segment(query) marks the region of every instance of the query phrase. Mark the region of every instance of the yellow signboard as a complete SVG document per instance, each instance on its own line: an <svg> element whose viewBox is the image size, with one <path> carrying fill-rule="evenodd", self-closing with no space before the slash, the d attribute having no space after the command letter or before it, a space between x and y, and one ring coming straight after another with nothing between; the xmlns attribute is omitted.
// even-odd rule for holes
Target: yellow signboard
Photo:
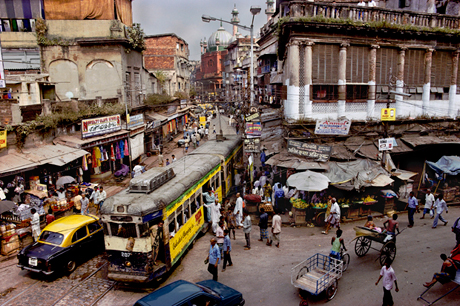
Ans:
<svg viewBox="0 0 460 306"><path fill-rule="evenodd" d="M381 109L381 121L395 121L396 117L396 109L394 108L383 108L385 109Z"/></svg>
<svg viewBox="0 0 460 306"><path fill-rule="evenodd" d="M0 148L6 148L7 146L7 132L5 129L4 131L0 131Z"/></svg>
<svg viewBox="0 0 460 306"><path fill-rule="evenodd" d="M204 223L204 211L202 205L181 228L177 232L170 240L170 248L171 262L175 262L176 258L180 255L181 252L191 240L198 231L200 230Z"/></svg>

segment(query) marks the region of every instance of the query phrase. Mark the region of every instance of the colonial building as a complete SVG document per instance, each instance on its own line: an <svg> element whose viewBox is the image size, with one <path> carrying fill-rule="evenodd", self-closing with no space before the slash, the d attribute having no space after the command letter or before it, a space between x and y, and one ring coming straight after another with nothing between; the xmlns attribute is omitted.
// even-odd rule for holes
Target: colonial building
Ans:
<svg viewBox="0 0 460 306"><path fill-rule="evenodd" d="M167 94L172 95L176 92L181 92L188 93L190 89L190 74L192 66L189 61L189 51L187 42L173 33L169 33L167 34L150 35L145 36L146 48L143 54L144 56L144 65L147 70L152 73L160 72L165 74L166 78L165 83L161 88L156 88L156 92L166 91Z"/></svg>
<svg viewBox="0 0 460 306"><path fill-rule="evenodd" d="M358 6L353 3L344 4L327 2L291 1L279 1L274 15L261 30L259 62L277 54L277 68L271 60L265 66L279 70L271 72L271 83L275 83L277 75L282 74L281 82L285 86L287 94L284 98L284 118L291 119L347 118L356 120L379 119L381 108L395 107L397 118L457 116L460 106L460 97L457 91L458 81L458 63L460 40L457 36L460 20L457 16L425 13L432 1L427 0L425 6L418 6L418 11L410 11L411 5L400 8L388 9L401 1L378 1L379 7Z"/></svg>

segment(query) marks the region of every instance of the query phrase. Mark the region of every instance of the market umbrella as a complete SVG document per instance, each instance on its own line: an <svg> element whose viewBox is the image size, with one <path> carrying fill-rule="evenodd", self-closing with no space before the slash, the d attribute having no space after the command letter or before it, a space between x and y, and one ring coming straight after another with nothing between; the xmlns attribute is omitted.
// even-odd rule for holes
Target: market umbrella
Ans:
<svg viewBox="0 0 460 306"><path fill-rule="evenodd" d="M65 184L69 184L75 182L75 179L73 177L69 176L62 176L57 180L56 184L58 188L65 185Z"/></svg>
<svg viewBox="0 0 460 306"><path fill-rule="evenodd" d="M17 206L16 205L13 201L6 200L2 200L4 201L0 201L0 214L5 213L3 212L9 211Z"/></svg>
<svg viewBox="0 0 460 306"><path fill-rule="evenodd" d="M329 184L330 180L323 174L307 170L307 171L294 174L290 176L287 180L287 186L297 188L297 190L308 191L321 191L327 188Z"/></svg>

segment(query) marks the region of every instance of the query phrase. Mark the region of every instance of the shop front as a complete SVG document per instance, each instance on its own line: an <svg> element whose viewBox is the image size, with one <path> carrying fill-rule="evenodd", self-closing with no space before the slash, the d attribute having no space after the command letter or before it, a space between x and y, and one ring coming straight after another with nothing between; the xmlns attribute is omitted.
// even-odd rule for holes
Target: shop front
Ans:
<svg viewBox="0 0 460 306"><path fill-rule="evenodd" d="M129 145L129 131L122 130L120 114L111 116L82 120L81 131L81 136L73 135L59 136L53 142L83 149L91 153L83 157L82 165L83 175L85 181L101 179L109 176L118 170L124 165L129 167L130 161L131 149Z"/></svg>
<svg viewBox="0 0 460 306"><path fill-rule="evenodd" d="M163 145L163 138L161 124L161 119L148 115L147 116L147 123L145 129L144 135L145 145L145 152L149 152L158 153L160 152Z"/></svg>

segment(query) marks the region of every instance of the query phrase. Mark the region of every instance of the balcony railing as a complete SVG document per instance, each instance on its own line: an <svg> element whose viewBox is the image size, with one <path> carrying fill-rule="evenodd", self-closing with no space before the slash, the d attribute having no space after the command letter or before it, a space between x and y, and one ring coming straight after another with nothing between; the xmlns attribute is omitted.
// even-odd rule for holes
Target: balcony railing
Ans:
<svg viewBox="0 0 460 306"><path fill-rule="evenodd" d="M321 4L297 1L287 2L281 10L281 17L288 16L293 18L304 17L317 17L321 16L326 18L348 20L359 22L386 22L403 26L411 25L413 26L431 28L445 28L458 30L460 27L460 17L455 16L431 13L422 13L403 10L396 10L373 7L368 7L354 6L339 4Z"/></svg>

